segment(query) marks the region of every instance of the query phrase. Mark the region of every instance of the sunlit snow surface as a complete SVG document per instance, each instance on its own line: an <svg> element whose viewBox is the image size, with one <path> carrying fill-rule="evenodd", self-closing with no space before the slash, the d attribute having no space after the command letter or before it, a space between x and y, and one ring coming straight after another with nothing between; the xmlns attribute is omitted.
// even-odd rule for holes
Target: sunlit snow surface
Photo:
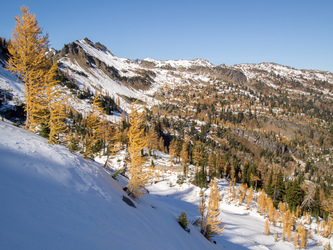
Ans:
<svg viewBox="0 0 333 250"><path fill-rule="evenodd" d="M251 211L246 210L244 206L238 206L232 203L227 205L227 183L224 179L218 183L223 199L221 206L221 216L223 223L227 224L222 236L215 237L216 245L206 240L194 226L190 225L191 232L187 233L177 224L177 217L184 209L189 220L196 220L199 215L196 207L199 201L199 188L187 183L180 185L176 184L176 174L171 172L165 173L165 180L148 186L150 193L143 196L140 201L134 201L136 208L131 207L122 201L122 197L127 194L121 188L127 184L127 179L120 176L118 182L112 179L110 173L99 163L85 160L81 156L70 153L65 147L58 145L48 145L45 139L4 122L0 122L0 244L0 249L293 249L292 243L284 242L279 237L278 242L274 241L273 235L264 236L264 218L255 212L255 208ZM317 248L314 241L310 239L308 247L313 249ZM277 231L281 235L281 228L271 226L271 232ZM205 194L209 195L209 190L205 190Z"/></svg>
<svg viewBox="0 0 333 250"><path fill-rule="evenodd" d="M46 140L0 121L0 245L0 249L209 249L218 247L205 240L194 228L189 235L177 223L176 216L163 206L161 202L149 195L145 196L141 201L135 201L136 208L131 207L122 201L124 193L121 187L99 163L92 162L70 153L65 147L46 144Z"/></svg>
<svg viewBox="0 0 333 250"><path fill-rule="evenodd" d="M10 93L14 96L14 98L19 100L23 100L24 96L24 87L21 82L17 80L16 76L15 76L8 71L3 68L1 64L0 65L0 89L4 90L5 92Z"/></svg>

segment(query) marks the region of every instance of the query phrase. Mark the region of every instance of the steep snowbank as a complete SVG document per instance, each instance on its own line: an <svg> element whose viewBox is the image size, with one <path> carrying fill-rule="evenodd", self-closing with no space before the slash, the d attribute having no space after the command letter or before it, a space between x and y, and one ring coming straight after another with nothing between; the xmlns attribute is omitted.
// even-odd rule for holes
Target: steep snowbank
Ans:
<svg viewBox="0 0 333 250"><path fill-rule="evenodd" d="M79 156L72 154L63 146L46 144L46 140L28 132L0 121L0 198L1 202L0 211L0 249L209 249L218 247L203 238L201 234L193 228L190 234L184 231L177 223L176 216L162 206L160 202L152 196L148 195L139 201L134 201L136 208L129 206L122 200L125 193L120 186L100 164L88 161Z"/></svg>

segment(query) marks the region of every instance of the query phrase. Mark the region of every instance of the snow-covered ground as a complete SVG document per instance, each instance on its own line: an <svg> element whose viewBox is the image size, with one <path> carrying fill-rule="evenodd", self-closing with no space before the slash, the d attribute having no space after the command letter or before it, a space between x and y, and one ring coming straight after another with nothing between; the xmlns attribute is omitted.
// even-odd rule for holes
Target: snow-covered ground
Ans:
<svg viewBox="0 0 333 250"><path fill-rule="evenodd" d="M21 101L24 97L24 87L21 82L17 80L16 76L12 74L1 66L1 63L0 65L0 89L4 90L5 91L14 95L17 99L21 99Z"/></svg>
<svg viewBox="0 0 333 250"><path fill-rule="evenodd" d="M109 172L98 163L89 161L71 153L61 145L48 145L45 139L0 121L0 198L1 202L0 211L0 249L204 249L217 248L217 246L207 241L199 232L192 228L190 233L185 232L179 225L176 216L171 212L154 196L146 195L139 201L134 201L136 208L127 205L123 200L123 196L127 196L118 182L112 179Z"/></svg>
<svg viewBox="0 0 333 250"><path fill-rule="evenodd" d="M249 211L243 206L238 206L236 202L228 202L228 182L222 179L218 184L222 199L221 208L221 219L226 226L222 236L215 237L216 245L205 239L194 226L189 225L190 233L185 232L177 223L177 217L184 210L189 220L194 221L199 217L197 206L200 200L198 187L186 182L182 185L176 184L177 174L171 171L165 171L164 180L148 186L150 193L145 195L139 200L134 200L135 208L122 201L127 195L122 188L127 184L127 179L119 176L117 181L112 178L110 172L102 167L100 163L85 160L80 155L72 154L64 146L47 144L45 139L4 122L0 122L0 225L0 249L294 249L293 244L282 240L280 236L276 243L273 233L278 232L281 236L282 228L271 226L269 236L263 235L265 219L256 212L255 207ZM312 249L323 249L316 246L317 241L310 239L307 246ZM162 155L162 160L155 160L155 167L168 160L167 155ZM122 157L114 160L121 162ZM204 193L209 195L209 188Z"/></svg>

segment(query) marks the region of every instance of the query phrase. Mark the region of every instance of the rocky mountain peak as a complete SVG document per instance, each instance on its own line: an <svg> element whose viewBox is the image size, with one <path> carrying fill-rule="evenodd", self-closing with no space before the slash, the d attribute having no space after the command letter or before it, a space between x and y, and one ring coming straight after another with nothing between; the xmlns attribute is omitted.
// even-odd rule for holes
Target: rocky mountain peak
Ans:
<svg viewBox="0 0 333 250"><path fill-rule="evenodd" d="M86 37L82 40L78 40L75 42L79 43L83 41L83 42L87 44L93 48L98 49L98 50L110 53L112 55L113 55L107 48L107 47L99 42L94 43Z"/></svg>

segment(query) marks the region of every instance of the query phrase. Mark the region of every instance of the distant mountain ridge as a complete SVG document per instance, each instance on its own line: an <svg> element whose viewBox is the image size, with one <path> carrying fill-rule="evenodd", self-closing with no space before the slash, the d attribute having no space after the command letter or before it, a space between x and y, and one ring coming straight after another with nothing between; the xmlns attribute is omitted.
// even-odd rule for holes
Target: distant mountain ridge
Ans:
<svg viewBox="0 0 333 250"><path fill-rule="evenodd" d="M68 73L76 82L79 89L88 89L94 93L100 91L119 100L119 105L127 111L131 100L137 99L150 106L157 102L153 95L165 86L173 88L179 85L190 85L194 82L198 84L217 81L229 82L248 87L256 91L261 90L271 93L295 92L306 95L317 94L326 98L333 98L333 76L332 72L313 70L301 70L273 63L245 64L239 64L232 66L222 65L216 66L206 60L201 59L189 60L171 60L161 61L150 58L133 60L125 58L120 58L111 53L107 47L98 42L94 43L87 38L64 45L63 50L56 52L51 49L49 54L53 59L58 61L61 70Z"/></svg>
<svg viewBox="0 0 333 250"><path fill-rule="evenodd" d="M94 43L87 38L65 45L61 51L54 56L57 61L61 63L61 67L64 71L68 69L73 76L77 79L79 84L83 84L88 87L93 91L102 88L110 94L116 96L126 96L140 99L150 104L154 101L150 98L161 86L177 84L184 84L191 81L209 81L218 80L236 83L241 85L254 86L260 81L264 82L265 86L273 90L282 89L288 90L291 88L297 88L305 93L313 90L330 96L329 89L333 82L333 74L327 71L309 70L300 70L274 63L246 64L240 64L232 66L221 65L216 66L206 60L201 59L189 60L171 60L161 61L149 58L132 60L125 58L119 58L114 55L102 44L98 42ZM322 89L315 86L329 84Z"/></svg>
<svg viewBox="0 0 333 250"><path fill-rule="evenodd" d="M100 87L115 95L128 95L136 98L143 97L142 93L152 94L159 87L165 84L169 84L169 81L176 82L181 82L179 77L171 77L172 73L179 72L184 81L190 74L201 74L229 81L237 82L242 84L247 81L246 76L237 69L233 69L225 66L215 66L209 62L203 59L187 60L174 60L160 61L149 58L132 60L124 58L119 58L115 56L103 45L99 43L93 43L87 38L66 45L54 58L61 64L61 69L65 71L67 68L77 80L78 79L79 84L84 83L94 90ZM110 86L116 85L128 87L128 91L111 89ZM96 76L103 73L103 77Z"/></svg>

